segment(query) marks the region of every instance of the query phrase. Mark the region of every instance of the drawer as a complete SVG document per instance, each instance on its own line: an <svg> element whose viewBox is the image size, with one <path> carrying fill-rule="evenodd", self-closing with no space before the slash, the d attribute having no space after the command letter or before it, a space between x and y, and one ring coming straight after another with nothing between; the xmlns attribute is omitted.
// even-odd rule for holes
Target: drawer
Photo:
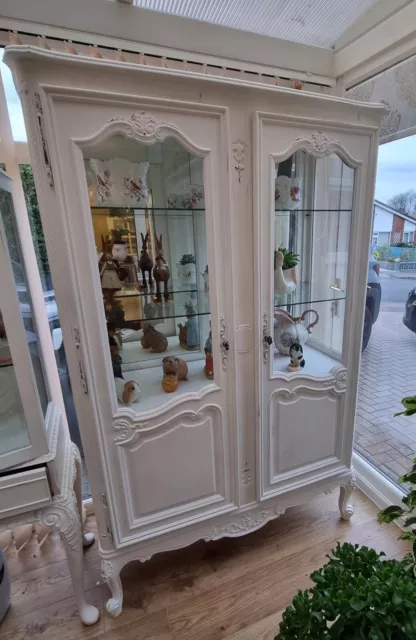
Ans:
<svg viewBox="0 0 416 640"><path fill-rule="evenodd" d="M29 511L35 510L50 504L52 500L48 479L45 467L41 467L7 475L0 476L0 519L14 516Z"/></svg>

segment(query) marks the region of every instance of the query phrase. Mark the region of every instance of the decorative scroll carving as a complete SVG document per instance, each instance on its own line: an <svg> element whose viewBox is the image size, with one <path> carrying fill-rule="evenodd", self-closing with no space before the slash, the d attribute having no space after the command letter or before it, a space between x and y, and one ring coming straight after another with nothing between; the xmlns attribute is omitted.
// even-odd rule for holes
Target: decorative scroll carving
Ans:
<svg viewBox="0 0 416 640"><path fill-rule="evenodd" d="M158 121L153 115L143 112L139 113L133 113L130 118L126 118L123 116L115 116L109 119L109 123L116 122L123 124L123 131L125 135L142 141L151 142L160 141L164 139L163 131L164 127L175 128L173 124Z"/></svg>
<svg viewBox="0 0 416 640"><path fill-rule="evenodd" d="M357 485L355 472L353 468L352 468L349 476L344 483L340 488L339 505L340 514L342 519L347 521L351 518L355 511L354 506L348 502L350 498Z"/></svg>
<svg viewBox="0 0 416 640"><path fill-rule="evenodd" d="M137 437L138 433L147 426L147 423L138 423L132 419L124 418L118 418L113 424L113 428L117 431L117 435L114 441L117 444L127 444Z"/></svg>
<svg viewBox="0 0 416 640"><path fill-rule="evenodd" d="M52 504L39 511L39 520L42 525L51 528L56 528L64 539L67 545L74 551L81 552L82 548L82 543L81 524L74 494L67 497L61 495L55 497Z"/></svg>
<svg viewBox="0 0 416 640"><path fill-rule="evenodd" d="M313 132L310 139L312 148L316 153L322 153L327 154L330 143L328 137L324 134L320 132Z"/></svg>
<svg viewBox="0 0 416 640"><path fill-rule="evenodd" d="M102 560L101 565L101 576L104 581L107 582L112 578L114 574L114 570L113 566L111 562L106 560Z"/></svg>
<svg viewBox="0 0 416 640"><path fill-rule="evenodd" d="M342 367L337 367L331 371L335 379L327 381L324 383L326 387L333 387L336 391L341 392L345 391L347 386L348 378L348 373L346 369Z"/></svg>
<svg viewBox="0 0 416 640"><path fill-rule="evenodd" d="M232 147L233 157L235 161L234 167L238 174L238 181L241 182L241 174L245 167L244 168L245 153L247 146L246 144L240 141L238 141L234 143L233 142Z"/></svg>
<svg viewBox="0 0 416 640"><path fill-rule="evenodd" d="M283 515L286 511L277 509L259 509L244 513L237 517L235 521L229 523L221 527L214 527L214 534L208 538L212 540L224 537L237 537L258 529L264 525L269 521Z"/></svg>
<svg viewBox="0 0 416 640"><path fill-rule="evenodd" d="M251 470L249 467L247 461L241 473L241 483L243 486L247 486L251 484L253 480L253 478Z"/></svg>

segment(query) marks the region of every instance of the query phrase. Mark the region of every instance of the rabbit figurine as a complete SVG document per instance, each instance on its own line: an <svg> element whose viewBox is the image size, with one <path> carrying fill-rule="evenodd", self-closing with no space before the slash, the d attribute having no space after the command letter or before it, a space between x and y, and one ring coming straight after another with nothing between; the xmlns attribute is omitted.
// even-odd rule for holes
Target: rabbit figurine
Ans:
<svg viewBox="0 0 416 640"><path fill-rule="evenodd" d="M146 323L143 327L143 336L141 339L141 346L146 349L149 347L152 353L161 353L167 350L168 345L168 341L165 335L158 331L150 324Z"/></svg>
<svg viewBox="0 0 416 640"><path fill-rule="evenodd" d="M164 254L162 242L162 234L160 234L160 238L156 238L156 251L155 266L153 269L153 274L156 284L156 296L155 300L159 302L161 301L161 283L164 282L164 295L165 301L169 301L168 283L170 276L170 271L168 267L164 258Z"/></svg>
<svg viewBox="0 0 416 640"><path fill-rule="evenodd" d="M149 235L147 232L145 237L141 232L142 244L142 248L138 264L142 274L142 286L147 289L146 272L148 273L148 282L150 288L153 284L152 275L153 261L151 257L148 252L147 245L149 239Z"/></svg>

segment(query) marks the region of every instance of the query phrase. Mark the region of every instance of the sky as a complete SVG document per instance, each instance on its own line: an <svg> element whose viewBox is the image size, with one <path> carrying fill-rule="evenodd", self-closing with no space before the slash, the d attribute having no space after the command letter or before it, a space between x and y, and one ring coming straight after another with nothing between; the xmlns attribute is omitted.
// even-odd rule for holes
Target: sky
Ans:
<svg viewBox="0 0 416 640"><path fill-rule="evenodd" d="M416 189L416 134L396 141L384 144L379 147L376 184L375 195L376 199L385 202L395 194L404 192L412 189Z"/></svg>
<svg viewBox="0 0 416 640"><path fill-rule="evenodd" d="M416 135L385 144L379 147L375 197L382 202L387 202L393 195L416 188ZM0 61L0 70L2 75L10 117L13 135L16 141L27 141L22 111L19 98L15 90L10 70Z"/></svg>

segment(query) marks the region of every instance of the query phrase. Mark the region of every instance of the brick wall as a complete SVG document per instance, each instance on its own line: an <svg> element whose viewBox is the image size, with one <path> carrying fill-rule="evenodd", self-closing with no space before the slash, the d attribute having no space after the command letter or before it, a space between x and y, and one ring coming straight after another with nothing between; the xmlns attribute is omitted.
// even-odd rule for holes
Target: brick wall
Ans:
<svg viewBox="0 0 416 640"><path fill-rule="evenodd" d="M392 235L392 242L395 244L403 241L403 236L405 220L399 216L393 214Z"/></svg>

